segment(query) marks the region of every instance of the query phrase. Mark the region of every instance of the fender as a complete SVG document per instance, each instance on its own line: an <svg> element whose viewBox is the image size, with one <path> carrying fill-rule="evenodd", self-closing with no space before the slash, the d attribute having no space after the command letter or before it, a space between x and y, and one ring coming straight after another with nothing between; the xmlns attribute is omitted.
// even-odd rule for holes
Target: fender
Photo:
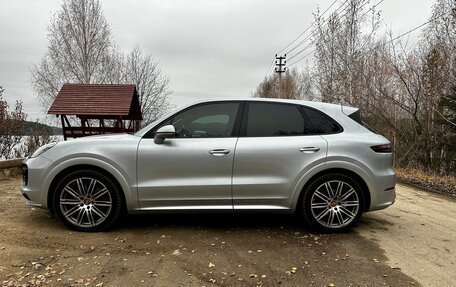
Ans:
<svg viewBox="0 0 456 287"><path fill-rule="evenodd" d="M45 203L47 208L47 199L49 191L50 186L55 177L62 171L70 167L78 165L91 165L99 168L104 170L109 173L117 180L121 187L126 200L127 210L137 209L137 192L132 192L131 187L135 185L133 185L128 183L126 173L121 172L111 164L101 159L89 157L84 156L65 160L54 164L47 173L43 183L44 191L41 198L41 202Z"/></svg>
<svg viewBox="0 0 456 287"><path fill-rule="evenodd" d="M296 182L292 195L290 207L293 212L296 208L298 203L299 197L303 189L306 184L312 177L321 172L331 169L343 169L348 170L356 174L362 178L368 187L372 203L376 197L375 192L371 192L374 190L374 185L372 181L372 177L369 173L367 167L365 170L359 166L365 166L360 162L353 163L345 161L337 160L332 161L328 161L324 163L321 163L313 167L300 177ZM354 161L351 158L350 161Z"/></svg>

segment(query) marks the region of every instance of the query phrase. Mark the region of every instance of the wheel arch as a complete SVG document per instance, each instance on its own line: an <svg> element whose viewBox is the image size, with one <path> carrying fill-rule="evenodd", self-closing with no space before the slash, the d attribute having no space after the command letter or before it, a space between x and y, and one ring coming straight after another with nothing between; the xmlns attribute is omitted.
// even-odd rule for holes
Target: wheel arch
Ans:
<svg viewBox="0 0 456 287"><path fill-rule="evenodd" d="M55 189L58 183L68 174L74 171L84 169L92 169L102 173L110 178L119 188L121 192L122 196L122 204L123 208L127 211L130 209L134 202L130 190L129 185L121 173L111 166L105 166L108 164L101 164L97 162L91 162L89 163L77 163L69 164L67 163L63 165L59 164L60 168L54 168L48 175L46 180L48 183L47 185L45 202L47 203L47 208L52 212L54 212L53 207L52 200Z"/></svg>
<svg viewBox="0 0 456 287"><path fill-rule="evenodd" d="M367 212L370 208L371 202L371 194L369 186L365 179L360 175L356 172L346 168L335 167L331 168L325 169L314 174L307 180L305 182L301 188L300 188L298 197L294 202L294 211L301 207L300 203L304 194L306 187L314 180L318 177L326 174L333 173L341 173L347 175L351 177L360 184L363 194L364 201L364 205L363 212Z"/></svg>

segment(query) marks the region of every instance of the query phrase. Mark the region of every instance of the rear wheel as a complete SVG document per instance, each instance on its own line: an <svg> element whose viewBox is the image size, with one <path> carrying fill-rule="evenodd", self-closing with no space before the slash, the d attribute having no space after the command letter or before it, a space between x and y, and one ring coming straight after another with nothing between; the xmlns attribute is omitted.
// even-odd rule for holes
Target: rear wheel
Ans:
<svg viewBox="0 0 456 287"><path fill-rule="evenodd" d="M352 178L346 174L338 173L331 173L316 178L305 188L302 203L302 215L306 222L313 228L323 232L340 232L345 231L356 225L360 218L364 207L364 197L360 185Z"/></svg>
<svg viewBox="0 0 456 287"><path fill-rule="evenodd" d="M53 199L54 210L61 221L70 228L79 231L101 231L109 228L116 222L120 215L121 211L121 194L119 188L111 178L98 171L90 169L73 171L63 178L57 186Z"/></svg>

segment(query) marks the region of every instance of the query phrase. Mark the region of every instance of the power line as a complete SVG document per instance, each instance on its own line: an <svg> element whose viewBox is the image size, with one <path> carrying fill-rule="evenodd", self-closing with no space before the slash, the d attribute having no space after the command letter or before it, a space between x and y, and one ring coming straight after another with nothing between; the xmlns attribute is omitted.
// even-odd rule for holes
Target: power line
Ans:
<svg viewBox="0 0 456 287"><path fill-rule="evenodd" d="M447 13L442 13L442 14L433 18L432 18L426 22L404 33L396 37L391 40L381 44L374 48L368 51L369 52L373 52L371 51L375 50L380 47L384 46L397 40L419 29L444 15Z"/></svg>
<svg viewBox="0 0 456 287"><path fill-rule="evenodd" d="M275 61L275 57L273 57L272 61L269 67L265 76L265 78L270 74L271 70L271 68L272 68Z"/></svg>
<svg viewBox="0 0 456 287"><path fill-rule="evenodd" d="M373 6L360 17L361 18L362 18L366 15L372 10L382 3L384 0L381 0Z"/></svg>
<svg viewBox="0 0 456 287"><path fill-rule="evenodd" d="M305 51L309 48L313 46L313 43L310 43L310 44L306 46L302 49L299 51L294 55L287 60L289 61L291 60L300 54Z"/></svg>
<svg viewBox="0 0 456 287"><path fill-rule="evenodd" d="M299 35L291 42L280 50L280 51L276 53L279 54L289 47L295 42L311 28L316 22L317 21L314 21ZM335 0L319 17L321 17L339 0Z"/></svg>
<svg viewBox="0 0 456 287"><path fill-rule="evenodd" d="M394 42L395 41L419 29L430 23L438 18L442 16L447 13L442 13L442 14L435 17L421 24L394 38L388 41L378 45L374 48L361 54L362 55L367 54L381 47ZM309 53L289 65L289 67L293 66L294 65L310 55L314 53L317 49L315 48Z"/></svg>
<svg viewBox="0 0 456 287"><path fill-rule="evenodd" d="M358 18L363 18L364 16L375 8L385 0L381 0L378 2L368 10L362 15ZM293 49L287 52L288 55L291 52L303 43L313 35L311 34L310 34L293 48ZM291 57L288 59L290 60L294 58L300 54L308 49L308 47L312 45L313 44L310 44L301 50ZM359 10L364 8L368 3L368 1L366 1L358 8ZM345 2L337 8L333 13L333 14L338 12L343 5L344 7ZM349 12L348 10L344 15L341 16L341 18L345 17ZM323 25L327 24L329 19L326 19L326 24L324 20L322 25Z"/></svg>
<svg viewBox="0 0 456 287"><path fill-rule="evenodd" d="M290 50L285 53L288 54L295 50L309 39L312 37L312 32L311 34L307 36L291 49ZM293 44L296 40L300 37L312 27L318 21L314 21L303 33L292 42L283 49L280 51L282 51ZM346 3L347 5L348 0L345 0L333 13L333 14L338 12ZM333 6L335 2L333 2L330 7L327 8L323 14L319 16L318 19L322 19L320 18ZM328 19L324 20L322 26L328 20Z"/></svg>
<svg viewBox="0 0 456 287"><path fill-rule="evenodd" d="M294 65L302 60L312 54L317 50L315 49L313 50L307 54L297 60L289 65L288 66L290 67Z"/></svg>
<svg viewBox="0 0 456 287"><path fill-rule="evenodd" d="M289 51L286 53L288 54L298 47L313 35L311 34L310 34L293 48ZM300 54L305 51L311 46L314 45L311 43L303 49L301 50L291 57L288 59L290 60L294 58ZM381 0L373 6L360 17L361 18L363 17L377 6L385 0ZM343 5L344 7L345 2L337 8L333 13L333 14L338 12ZM364 7L366 4L367 6L368 1L366 1L359 9L365 8ZM345 17L349 12L348 10L345 14L340 17L341 18ZM330 19L326 19L326 20L326 24L324 20L322 25L328 24L327 20L328 21Z"/></svg>
<svg viewBox="0 0 456 287"><path fill-rule="evenodd" d="M374 5L368 10L359 17L360 18L362 18L379 5L385 0L381 0ZM299 59L288 66L291 66L295 64L305 58L317 50L315 48L314 50ZM308 49L306 47L291 57L290 58L289 60L296 57L299 54ZM368 2L367 0L359 9L360 9L364 8L365 4L366 6ZM340 18L342 18L349 13L348 11ZM334 12L336 12L344 5L342 5ZM311 46L312 44L308 45Z"/></svg>

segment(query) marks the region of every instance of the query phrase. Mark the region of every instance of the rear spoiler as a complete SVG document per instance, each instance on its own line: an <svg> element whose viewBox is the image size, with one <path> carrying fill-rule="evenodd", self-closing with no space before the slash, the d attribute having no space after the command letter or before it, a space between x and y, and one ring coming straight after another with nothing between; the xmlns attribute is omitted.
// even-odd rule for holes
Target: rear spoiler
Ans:
<svg viewBox="0 0 456 287"><path fill-rule="evenodd" d="M363 126L369 130L374 133L379 133L372 128L363 121L361 117L361 113L359 108L355 108L346 106L341 106L342 112L350 118L355 121L359 124Z"/></svg>
<svg viewBox="0 0 456 287"><path fill-rule="evenodd" d="M344 114L348 116L352 115L354 113L358 112L359 115L359 108L357 108L346 106L341 106L341 109Z"/></svg>

